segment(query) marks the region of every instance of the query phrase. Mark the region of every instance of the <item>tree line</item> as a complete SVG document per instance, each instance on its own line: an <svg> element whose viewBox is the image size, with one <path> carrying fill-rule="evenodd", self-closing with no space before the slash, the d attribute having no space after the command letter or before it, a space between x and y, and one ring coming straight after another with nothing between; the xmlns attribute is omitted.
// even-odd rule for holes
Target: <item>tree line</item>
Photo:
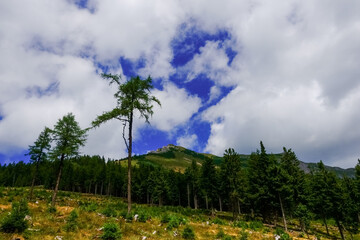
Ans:
<svg viewBox="0 0 360 240"><path fill-rule="evenodd" d="M281 224L287 231L287 220L295 218L299 220L302 230L306 233L310 227L310 221L316 218L321 220L325 226L328 234L328 223L331 218L336 224L342 237L345 233L354 234L358 232L359 224L360 194L360 162L356 167L356 178L339 177L325 169L324 164L320 161L310 174L306 174L300 169L298 160L293 150L284 148L281 156L267 153L264 145L260 141L260 149L251 155L245 167L238 153L232 148L225 150L223 160L218 167L211 158L206 158L201 164L193 160L190 166L186 168L184 172L177 172L152 163L139 161L136 165L132 166L131 191L133 200L138 203L181 206L202 209L208 209L211 214L215 215L217 211L232 211L234 219L241 215L253 219L260 219L265 222L275 224L281 218ZM63 165L63 173L58 188L62 190L127 198L128 169L119 162L98 156L78 156L64 160ZM28 163L21 162L0 166L0 186L18 187L40 185L50 189L55 189L57 184L57 171L61 162L44 160L39 165L35 161ZM38 176L34 182L33 177L37 168Z"/></svg>

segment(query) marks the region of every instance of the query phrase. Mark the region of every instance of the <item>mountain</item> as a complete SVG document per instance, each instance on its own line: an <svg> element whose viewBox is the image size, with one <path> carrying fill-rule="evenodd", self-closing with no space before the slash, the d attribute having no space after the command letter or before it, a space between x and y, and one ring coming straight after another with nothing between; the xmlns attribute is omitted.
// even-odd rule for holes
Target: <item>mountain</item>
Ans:
<svg viewBox="0 0 360 240"><path fill-rule="evenodd" d="M215 155L204 153L198 153L180 146L170 145L165 146L154 151L151 151L146 154L142 155L137 155L133 157L134 164L145 163L145 164L160 165L166 167L164 168L173 169L176 171L184 172L187 167L191 165L192 160L196 160L200 166L206 158L210 158L214 160L215 164L219 166L224 158ZM329 171L334 172L337 176L341 177L346 176L351 177L355 177L355 169L353 168L344 169L337 167L325 166ZM310 173L311 169L316 169L316 163L307 163L300 160L300 168L306 172L304 173ZM246 168L250 155L240 154L240 158L242 161L244 167ZM276 158L281 158L282 153L277 153L279 154L274 154Z"/></svg>

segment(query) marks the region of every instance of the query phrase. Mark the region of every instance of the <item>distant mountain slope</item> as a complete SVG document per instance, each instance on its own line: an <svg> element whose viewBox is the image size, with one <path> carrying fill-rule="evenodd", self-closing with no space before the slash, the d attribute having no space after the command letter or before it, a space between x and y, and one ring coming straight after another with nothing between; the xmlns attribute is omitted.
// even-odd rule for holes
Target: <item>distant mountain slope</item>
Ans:
<svg viewBox="0 0 360 240"><path fill-rule="evenodd" d="M133 157L134 161L134 164L142 163L163 166L169 169L173 169L176 171L184 172L184 171L191 163L194 158L200 166L206 158L210 158L214 160L215 164L219 166L224 158L215 155L204 153L198 153L180 146L170 144L168 145L146 154ZM325 166L329 171L334 172L337 176L342 177L344 176L353 177L355 176L355 169L353 168L343 169L339 167L335 167ZM311 170L316 168L316 163L308 163L300 161L300 168L306 172L304 173L309 173ZM247 163L249 159L250 155L240 154L240 158L242 161L244 167L247 167ZM281 158L282 154L274 154L277 158Z"/></svg>

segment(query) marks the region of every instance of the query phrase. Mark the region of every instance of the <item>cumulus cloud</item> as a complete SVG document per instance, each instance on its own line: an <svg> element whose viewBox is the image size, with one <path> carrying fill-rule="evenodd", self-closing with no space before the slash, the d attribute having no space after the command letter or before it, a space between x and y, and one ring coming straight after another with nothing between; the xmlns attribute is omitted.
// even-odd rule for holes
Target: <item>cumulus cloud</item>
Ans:
<svg viewBox="0 0 360 240"><path fill-rule="evenodd" d="M156 90L152 93L161 101L161 107L155 105L154 110L154 115L152 119L152 125L158 129L163 131L167 131L171 132L177 127L186 123L198 110L201 106L201 99L195 96L190 96L184 88L180 89L170 82L165 84L164 91Z"/></svg>
<svg viewBox="0 0 360 240"><path fill-rule="evenodd" d="M177 145L190 149L191 149L198 144L197 140L198 138L196 134L191 134L193 135L185 135L178 138L176 144L177 142Z"/></svg>
<svg viewBox="0 0 360 240"><path fill-rule="evenodd" d="M185 125L200 110L201 119L211 124L211 134L209 139L201 139L193 135L177 136L179 143L192 145L207 140L207 151L220 154L230 146L241 152L248 153L257 149L259 141L263 140L269 151L278 152L285 146L293 148L302 160L317 161L321 159L328 164L343 166L354 166L360 154L357 147L360 142L359 114L357 108L360 101L360 67L360 31L359 16L360 2L355 0L345 2L331 1L326 3L295 0L274 2L264 1L207 1L163 1L129 0L118 2L107 0L91 0L86 3L89 9L77 7L72 1L54 0L50 2L45 0L23 2L15 1L0 1L0 153L6 154L18 152L34 141L44 125L52 127L58 118L69 112L73 112L83 128L87 127L97 115L115 106L114 89L98 76L100 63L114 73L123 73L119 59L123 57L135 62L141 59L145 65L138 70L141 76L150 75L159 82L164 82L163 89L152 92L162 101L162 107L154 107L153 128L174 134L174 130ZM192 59L178 70L171 63L175 56L171 44L175 37L179 37L179 25L192 22L199 31L214 34L220 30L228 32L229 38L222 40L210 40L194 54ZM121 124L115 121L90 132L88 143L82 152L109 156L124 156L126 150L121 137ZM208 105L200 105L204 99L190 95L188 90L172 83L169 76L179 71L188 73L182 82L196 81L196 77L203 74L215 84L210 88ZM235 87L227 96L220 100L222 86ZM226 48L232 48L237 54L230 64ZM143 126L143 120L135 120L139 130L134 131L135 139Z"/></svg>

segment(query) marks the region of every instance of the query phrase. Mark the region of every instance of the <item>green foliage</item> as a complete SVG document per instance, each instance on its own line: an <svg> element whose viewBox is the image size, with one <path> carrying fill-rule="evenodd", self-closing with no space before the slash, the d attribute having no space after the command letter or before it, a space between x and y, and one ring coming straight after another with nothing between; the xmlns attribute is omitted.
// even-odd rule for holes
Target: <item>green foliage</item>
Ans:
<svg viewBox="0 0 360 240"><path fill-rule="evenodd" d="M312 214L311 213L307 207L306 205L300 204L299 204L296 209L294 213L297 218L299 219L302 230L306 232L308 231L310 227L310 223L312 218Z"/></svg>
<svg viewBox="0 0 360 240"><path fill-rule="evenodd" d="M117 223L115 222L108 222L103 225L103 234L101 235L101 239L106 240L114 240L121 239L122 235L119 227Z"/></svg>
<svg viewBox="0 0 360 240"><path fill-rule="evenodd" d="M249 228L249 224L248 226L247 222L243 221L235 221L233 225L233 226L238 227L244 229L245 229Z"/></svg>
<svg viewBox="0 0 360 240"><path fill-rule="evenodd" d="M168 223L170 221L171 217L171 216L166 213L162 215L161 219L161 223Z"/></svg>
<svg viewBox="0 0 360 240"><path fill-rule="evenodd" d="M193 228L187 225L184 229L182 234L182 238L187 239L191 239L191 240L195 239L195 233Z"/></svg>
<svg viewBox="0 0 360 240"><path fill-rule="evenodd" d="M228 223L226 221L220 218L217 217L213 219L212 222L212 223L220 225L225 225Z"/></svg>
<svg viewBox="0 0 360 240"><path fill-rule="evenodd" d="M49 206L47 210L49 213L56 213L57 211L56 207L53 206Z"/></svg>
<svg viewBox="0 0 360 240"><path fill-rule="evenodd" d="M247 240L249 237L249 233L244 230L243 229L240 233L239 240Z"/></svg>
<svg viewBox="0 0 360 240"><path fill-rule="evenodd" d="M107 217L115 217L117 216L117 212L114 208L113 206L109 205L107 205L106 208L101 211L101 213L105 215Z"/></svg>
<svg viewBox="0 0 360 240"><path fill-rule="evenodd" d="M149 213L145 210L143 210L138 213L138 217L137 221L141 222L145 222L144 223L151 218Z"/></svg>
<svg viewBox="0 0 360 240"><path fill-rule="evenodd" d="M232 238L232 237L226 234L225 233L223 229L221 228L219 228L219 230L217 234L216 235L216 239L229 240L233 239Z"/></svg>
<svg viewBox="0 0 360 240"><path fill-rule="evenodd" d="M251 223L250 221L249 228L251 229L255 231L256 231L263 228L263 223L259 221L252 221Z"/></svg>
<svg viewBox="0 0 360 240"><path fill-rule="evenodd" d="M29 211L27 203L25 199L24 199L19 202L14 202L12 205L12 209L11 213L4 218L1 224L0 229L1 231L11 233L18 232L22 232L26 230L28 226L28 222L24 219L27 214L29 214Z"/></svg>
<svg viewBox="0 0 360 240"><path fill-rule="evenodd" d="M84 210L88 212L95 212L98 208L99 207L97 203L95 202L82 202L80 201L79 203L80 209Z"/></svg>
<svg viewBox="0 0 360 240"><path fill-rule="evenodd" d="M275 234L279 236L280 236L280 240L290 240L292 239L288 233L284 232L285 231L281 228L276 228Z"/></svg>
<svg viewBox="0 0 360 240"><path fill-rule="evenodd" d="M68 232L77 230L78 226L78 221L79 215L77 211L76 210L72 210L70 214L66 220L65 230Z"/></svg>
<svg viewBox="0 0 360 240"><path fill-rule="evenodd" d="M78 151L80 146L84 146L86 139L86 130L82 130L79 126L78 122L75 120L75 116L71 112L59 119L52 131L52 138L55 142L55 145L50 154L55 158L59 158L58 157L63 155L67 157L70 157L78 155Z"/></svg>

